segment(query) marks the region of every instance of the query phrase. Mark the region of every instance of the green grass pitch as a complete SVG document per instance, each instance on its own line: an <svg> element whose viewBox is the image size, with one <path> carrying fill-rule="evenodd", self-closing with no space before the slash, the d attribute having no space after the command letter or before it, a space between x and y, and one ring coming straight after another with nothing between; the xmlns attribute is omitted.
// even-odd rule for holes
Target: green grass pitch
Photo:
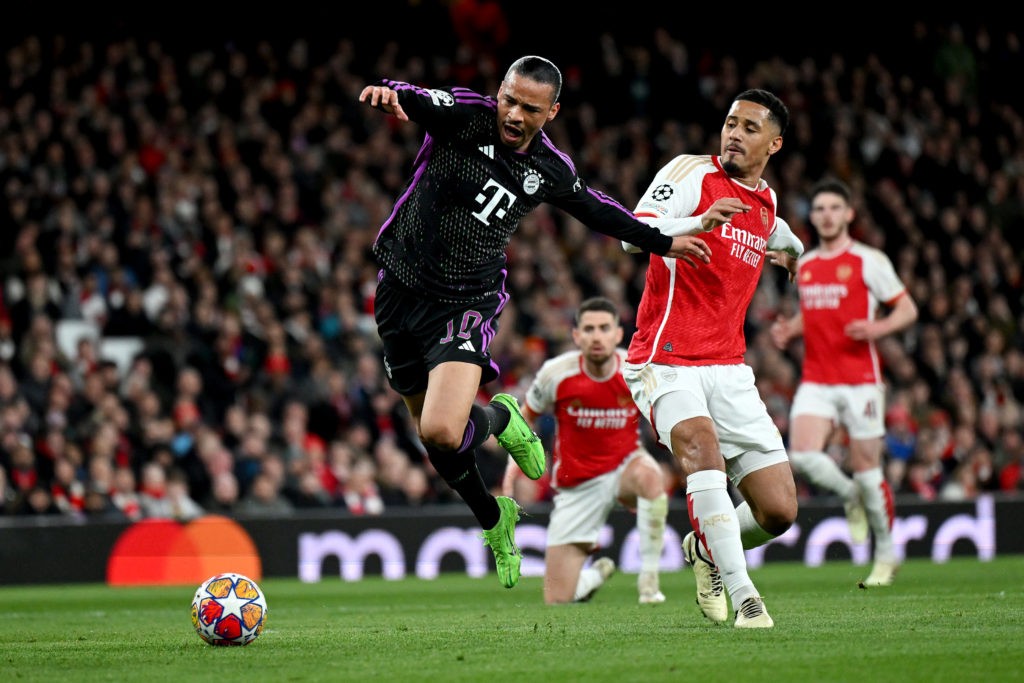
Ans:
<svg viewBox="0 0 1024 683"><path fill-rule="evenodd" d="M386 581L376 576L352 583L332 579L309 585L292 579L268 578L261 582L268 599L269 617L265 632L248 647L217 648L206 645L193 631L188 610L195 587L111 588L102 585L0 586L0 679L8 682L169 681L414 681L418 682L541 681L688 681L694 683L754 681L895 681L1024 681L1024 556L1007 556L988 562L960 557L939 565L923 559L906 562L892 587L862 590L855 584L870 568L836 560L815 568L793 563L768 563L751 572L777 625L773 630L742 631L704 621L695 604L691 571L662 574L666 604L645 607L636 603L635 575L618 573L586 604L546 607L541 600L541 578L525 577L515 589L503 589L493 574L479 580L448 573L435 580Z"/></svg>

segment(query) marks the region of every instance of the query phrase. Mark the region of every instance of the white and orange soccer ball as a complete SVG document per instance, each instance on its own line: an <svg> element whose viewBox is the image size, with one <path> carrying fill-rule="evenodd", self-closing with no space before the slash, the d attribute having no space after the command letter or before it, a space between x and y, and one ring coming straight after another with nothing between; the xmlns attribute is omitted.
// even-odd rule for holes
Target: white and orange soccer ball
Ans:
<svg viewBox="0 0 1024 683"><path fill-rule="evenodd" d="M191 608L192 623L196 631L205 642L217 646L244 646L254 641L262 632L266 623L268 611L266 598L262 590L252 579L237 573L222 573L209 578L198 587L193 598Z"/></svg>

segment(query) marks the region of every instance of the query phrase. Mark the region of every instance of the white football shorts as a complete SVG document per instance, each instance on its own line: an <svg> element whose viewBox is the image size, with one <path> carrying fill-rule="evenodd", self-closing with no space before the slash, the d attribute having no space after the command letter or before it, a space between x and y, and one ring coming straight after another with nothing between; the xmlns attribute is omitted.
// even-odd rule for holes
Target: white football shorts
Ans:
<svg viewBox="0 0 1024 683"><path fill-rule="evenodd" d="M651 420L662 444L668 446L672 427L681 421L700 416L709 417L714 423L730 480L736 485L747 473L778 463L788 462L782 437L759 394L752 369L747 364L713 365L708 366L642 365L626 364L623 370L624 378L641 413Z"/></svg>
<svg viewBox="0 0 1024 683"><path fill-rule="evenodd" d="M885 398L883 386L878 384L840 385L828 385L804 382L799 385L791 407L791 420L799 415L812 415L828 418L845 426L851 439L870 439L885 436L884 416L885 412Z"/></svg>
<svg viewBox="0 0 1024 683"><path fill-rule="evenodd" d="M613 508L618 504L617 498L623 473L630 462L635 458L643 456L647 451L638 449L625 458L616 469L572 487L556 489L548 525L546 542L547 546L554 546L570 544L596 544L599 538L599 533Z"/></svg>

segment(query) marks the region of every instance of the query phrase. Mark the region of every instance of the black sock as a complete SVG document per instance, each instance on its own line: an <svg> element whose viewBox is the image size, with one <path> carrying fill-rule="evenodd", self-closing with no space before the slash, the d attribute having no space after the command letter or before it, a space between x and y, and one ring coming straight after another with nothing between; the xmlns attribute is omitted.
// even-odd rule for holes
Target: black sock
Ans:
<svg viewBox="0 0 1024 683"><path fill-rule="evenodd" d="M463 438L463 442L459 450L472 452L486 441L493 432L492 427L496 417L494 408L474 404L471 408L469 419Z"/></svg>
<svg viewBox="0 0 1024 683"><path fill-rule="evenodd" d="M459 494L472 511L483 529L492 529L500 519L500 509L495 498L488 490L478 469L474 450L452 451L443 451L427 445L426 450L431 463L448 485Z"/></svg>
<svg viewBox="0 0 1024 683"><path fill-rule="evenodd" d="M507 407L499 403L490 403L484 409L490 418L491 426L491 433L497 435L504 431L511 419L511 415Z"/></svg>

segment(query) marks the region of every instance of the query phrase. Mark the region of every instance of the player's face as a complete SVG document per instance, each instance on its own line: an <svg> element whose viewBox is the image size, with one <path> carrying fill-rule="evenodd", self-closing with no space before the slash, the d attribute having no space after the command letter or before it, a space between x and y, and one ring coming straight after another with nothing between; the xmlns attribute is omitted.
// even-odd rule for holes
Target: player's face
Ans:
<svg viewBox="0 0 1024 683"><path fill-rule="evenodd" d="M821 192L813 198L810 210L809 219L823 242L829 242L843 237L848 233L848 229L854 215L854 211L842 196L831 192Z"/></svg>
<svg viewBox="0 0 1024 683"><path fill-rule="evenodd" d="M606 311L586 311L581 316L577 326L573 330L573 337L574 341L588 361L599 364L611 358L623 336L623 329L614 316Z"/></svg>
<svg viewBox="0 0 1024 683"><path fill-rule="evenodd" d="M560 104L553 102L554 90L552 86L512 73L504 80L499 89L497 99L497 111L499 134L502 143L519 152L527 148L534 137L546 123L555 117L560 108Z"/></svg>
<svg viewBox="0 0 1024 683"><path fill-rule="evenodd" d="M726 171L731 176L752 186L759 180L770 156L781 148L782 139L777 126L770 118L770 110L762 105L750 101L741 100L733 102L721 132L721 160Z"/></svg>

